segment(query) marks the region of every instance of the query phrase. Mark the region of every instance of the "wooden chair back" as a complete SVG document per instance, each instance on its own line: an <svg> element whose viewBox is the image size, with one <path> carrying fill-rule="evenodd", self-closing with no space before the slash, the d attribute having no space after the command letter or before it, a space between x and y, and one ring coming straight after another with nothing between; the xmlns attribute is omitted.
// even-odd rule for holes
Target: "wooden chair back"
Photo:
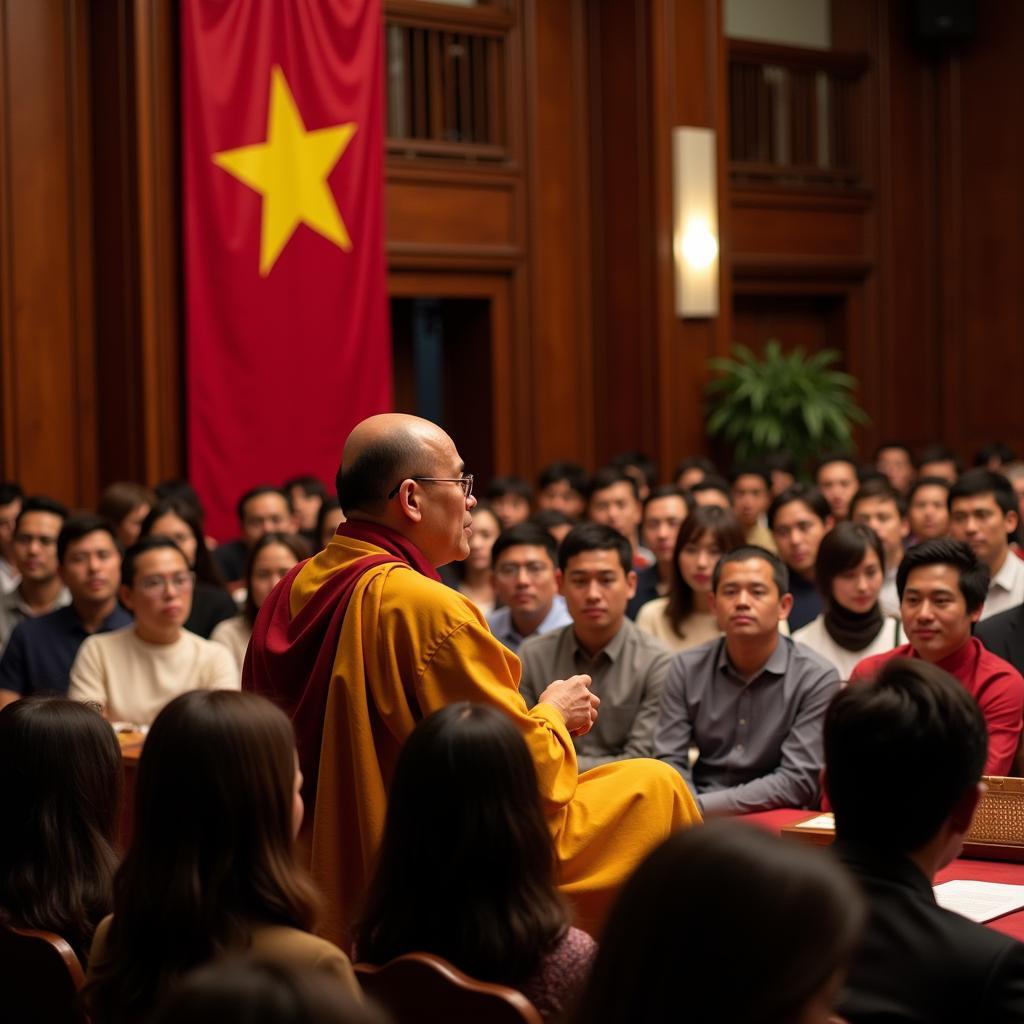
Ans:
<svg viewBox="0 0 1024 1024"><path fill-rule="evenodd" d="M363 991L391 1014L396 1024L533 1024L541 1024L540 1014L523 994L512 988L474 980L441 958L427 953L416 952L403 955L380 967L361 963L355 965L355 971Z"/></svg>
<svg viewBox="0 0 1024 1024"><path fill-rule="evenodd" d="M0 923L0 1019L35 1024L85 1024L88 1019L79 1007L77 994L84 980L83 970L76 955L66 940L52 933L18 928Z"/></svg>

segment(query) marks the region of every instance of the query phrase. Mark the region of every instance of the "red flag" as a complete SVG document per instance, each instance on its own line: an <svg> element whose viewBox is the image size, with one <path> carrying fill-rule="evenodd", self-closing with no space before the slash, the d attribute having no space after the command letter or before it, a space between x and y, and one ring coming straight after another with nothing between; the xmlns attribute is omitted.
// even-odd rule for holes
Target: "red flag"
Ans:
<svg viewBox="0 0 1024 1024"><path fill-rule="evenodd" d="M189 476L206 505L208 531L224 540L238 533L234 502L249 487L308 472L333 481L346 432L361 418L390 408L391 365L384 252L382 154L382 34L379 0L187 0L182 5L182 93Z"/></svg>

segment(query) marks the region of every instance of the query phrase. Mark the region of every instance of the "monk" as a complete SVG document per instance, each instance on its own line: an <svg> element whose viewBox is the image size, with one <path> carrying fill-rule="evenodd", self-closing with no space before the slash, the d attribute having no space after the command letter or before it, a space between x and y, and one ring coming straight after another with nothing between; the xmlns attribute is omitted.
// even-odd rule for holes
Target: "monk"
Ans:
<svg viewBox="0 0 1024 1024"><path fill-rule="evenodd" d="M326 898L321 932L346 949L383 830L389 785L401 745L421 718L454 701L469 700L498 707L518 725L531 751L558 858L560 885L577 909L578 924L596 933L613 894L643 856L676 828L700 821L700 813L677 772L650 758L608 764L579 775L571 736L586 733L597 718L599 699L589 691L589 675L551 682L531 711L519 693L520 662L491 632L474 603L440 582L435 567L468 557L473 485L452 439L434 423L396 414L371 417L357 426L347 440L336 484L346 520L323 551L294 568L261 607L243 670L243 687L266 695L290 713L295 728L306 801L311 872ZM409 870L416 871L416 851L409 851Z"/></svg>

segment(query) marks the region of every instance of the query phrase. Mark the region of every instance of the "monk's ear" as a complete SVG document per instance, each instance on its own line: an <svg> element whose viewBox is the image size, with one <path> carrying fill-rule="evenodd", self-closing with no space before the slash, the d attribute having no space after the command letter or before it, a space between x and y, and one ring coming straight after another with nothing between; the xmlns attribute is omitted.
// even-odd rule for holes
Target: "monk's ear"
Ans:
<svg viewBox="0 0 1024 1024"><path fill-rule="evenodd" d="M423 518L422 499L422 491L414 480L406 479L402 484L396 497L397 505L403 517L412 522L419 523Z"/></svg>

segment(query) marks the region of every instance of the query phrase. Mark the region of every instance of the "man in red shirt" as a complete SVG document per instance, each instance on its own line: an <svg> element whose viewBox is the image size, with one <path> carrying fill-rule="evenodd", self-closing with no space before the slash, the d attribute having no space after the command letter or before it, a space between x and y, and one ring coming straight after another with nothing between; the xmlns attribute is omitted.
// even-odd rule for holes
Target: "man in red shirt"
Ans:
<svg viewBox="0 0 1024 1024"><path fill-rule="evenodd" d="M899 566L897 581L903 627L910 642L886 653L866 658L855 667L850 682L873 677L884 663L895 657L917 657L942 668L958 679L979 705L985 718L989 736L988 755L984 771L988 775L1010 774L1024 722L1024 679L1011 664L990 653L972 634L972 625L978 621L987 593L990 572L965 543L944 538L924 542L910 549Z"/></svg>

